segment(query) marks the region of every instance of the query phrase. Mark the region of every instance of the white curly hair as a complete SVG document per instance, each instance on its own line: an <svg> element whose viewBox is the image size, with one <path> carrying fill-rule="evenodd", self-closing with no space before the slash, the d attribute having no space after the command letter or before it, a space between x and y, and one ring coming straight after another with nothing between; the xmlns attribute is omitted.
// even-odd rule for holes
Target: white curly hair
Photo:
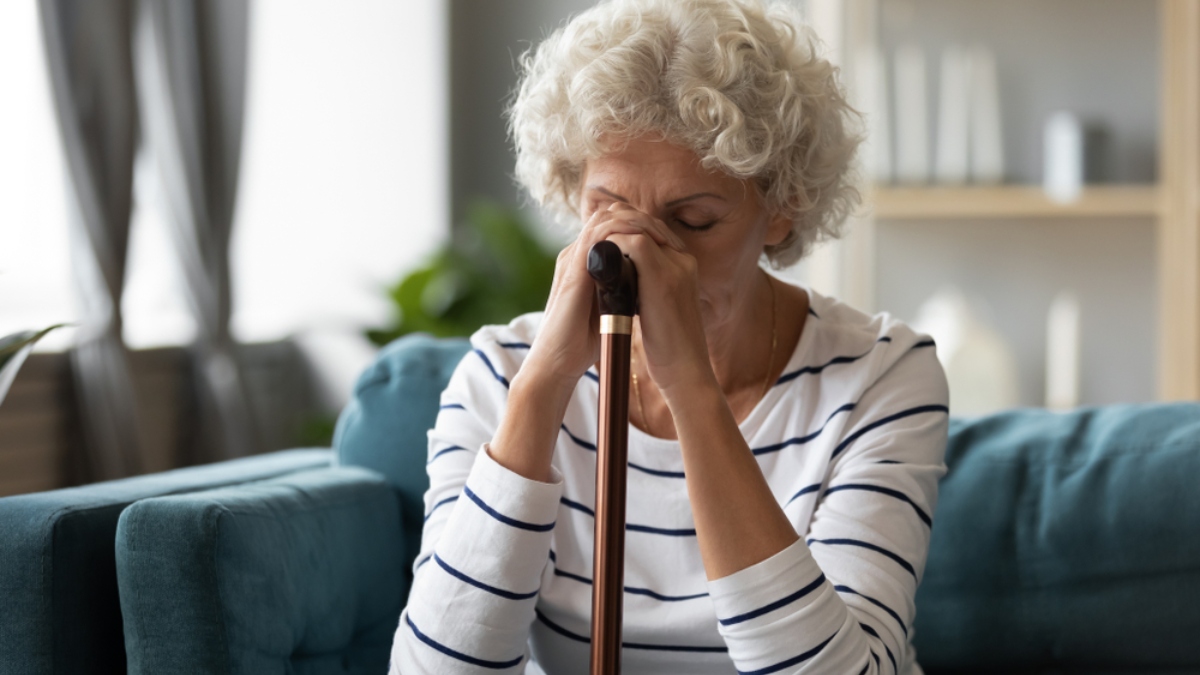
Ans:
<svg viewBox="0 0 1200 675"><path fill-rule="evenodd" d="M818 54L817 39L790 5L752 0L608 0L580 14L521 57L521 79L508 112L510 133L516 146L516 177L535 201L565 221L577 220L584 162L615 150L613 143L651 134L696 152L703 166L755 184L769 212L788 216L794 224L782 243L765 247L764 254L775 268L790 266L808 253L815 242L839 236L843 220L860 202L852 162L859 142L858 113L849 105L837 79L838 69Z"/></svg>

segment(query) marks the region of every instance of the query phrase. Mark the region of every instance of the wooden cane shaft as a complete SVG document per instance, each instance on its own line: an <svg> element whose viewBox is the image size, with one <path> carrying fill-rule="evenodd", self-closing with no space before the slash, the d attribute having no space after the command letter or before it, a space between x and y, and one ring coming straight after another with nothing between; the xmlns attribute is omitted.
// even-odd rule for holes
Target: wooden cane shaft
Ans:
<svg viewBox="0 0 1200 675"><path fill-rule="evenodd" d="M618 675L620 670L623 606L624 540L626 517L626 476L631 336L627 333L601 333L601 347L595 524L593 596L592 600L591 675Z"/></svg>

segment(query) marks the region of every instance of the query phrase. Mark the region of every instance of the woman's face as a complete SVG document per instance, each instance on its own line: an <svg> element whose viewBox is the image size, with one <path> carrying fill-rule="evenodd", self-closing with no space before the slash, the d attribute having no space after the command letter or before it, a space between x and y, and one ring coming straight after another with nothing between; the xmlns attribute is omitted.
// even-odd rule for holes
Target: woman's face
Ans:
<svg viewBox="0 0 1200 675"><path fill-rule="evenodd" d="M621 202L662 221L684 242L686 252L697 260L701 309L706 330L716 329L738 319L737 310L751 306L748 300L758 273L758 264L764 245L780 243L792 226L787 218L773 216L764 209L758 192L750 182L703 168L694 152L662 141L636 138L622 150L587 162L581 186L580 217L585 223L595 211L606 209L615 202Z"/></svg>

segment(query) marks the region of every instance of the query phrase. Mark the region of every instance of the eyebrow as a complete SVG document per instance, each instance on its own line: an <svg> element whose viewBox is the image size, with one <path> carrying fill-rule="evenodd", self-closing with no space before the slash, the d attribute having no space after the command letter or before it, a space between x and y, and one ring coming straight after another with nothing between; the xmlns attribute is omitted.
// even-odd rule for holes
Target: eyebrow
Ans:
<svg viewBox="0 0 1200 675"><path fill-rule="evenodd" d="M670 208L685 202L701 198L714 198L723 201L728 201L719 195L708 192L700 192L667 202L663 207ZM595 185L587 185L588 189L597 191L623 202L628 203L628 199L622 196L612 192L601 186Z"/></svg>

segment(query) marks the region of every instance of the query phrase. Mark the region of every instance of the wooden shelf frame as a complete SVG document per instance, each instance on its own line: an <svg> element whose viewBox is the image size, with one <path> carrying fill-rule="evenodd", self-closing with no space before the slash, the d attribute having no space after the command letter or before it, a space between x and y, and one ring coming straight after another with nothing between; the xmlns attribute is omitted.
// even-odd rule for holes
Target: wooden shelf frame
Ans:
<svg viewBox="0 0 1200 675"><path fill-rule="evenodd" d="M1160 154L1162 197L1158 231L1159 313L1159 396L1165 400L1200 400L1200 0L1160 0L1160 14L1162 25L1162 86Z"/></svg>
<svg viewBox="0 0 1200 675"><path fill-rule="evenodd" d="M1157 218L1162 210L1160 189L1153 185L1120 185L1087 187L1072 203L1058 203L1047 198L1039 186L1005 186L931 187L912 188L876 186L868 197L872 215L879 220L1008 219L1081 218Z"/></svg>

